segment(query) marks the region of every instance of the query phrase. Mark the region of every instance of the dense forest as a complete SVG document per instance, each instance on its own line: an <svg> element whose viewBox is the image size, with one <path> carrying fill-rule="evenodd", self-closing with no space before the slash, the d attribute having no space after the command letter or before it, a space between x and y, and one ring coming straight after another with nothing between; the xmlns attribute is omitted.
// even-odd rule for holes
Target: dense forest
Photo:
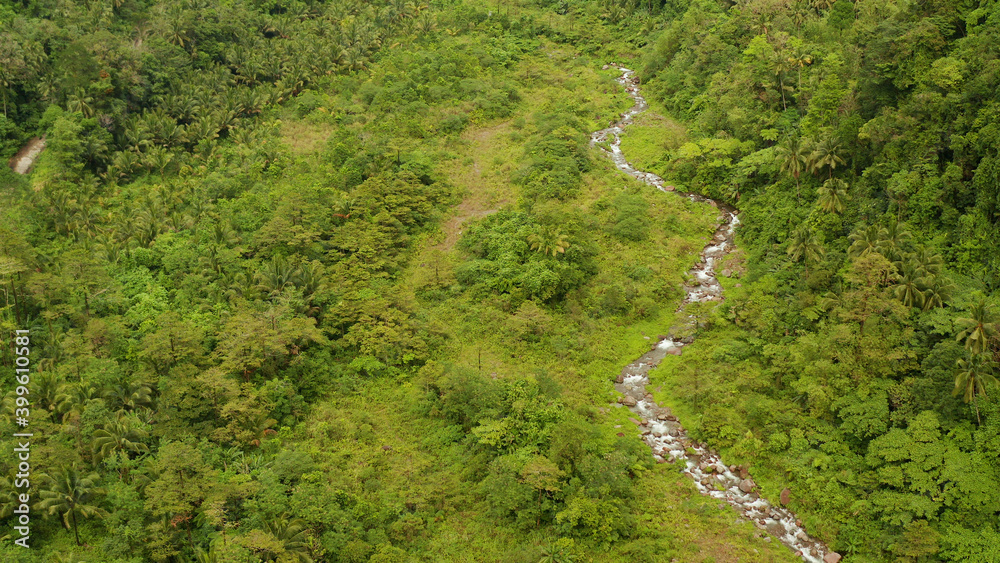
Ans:
<svg viewBox="0 0 1000 563"><path fill-rule="evenodd" d="M637 166L739 209L738 249L719 270L726 299L693 309L698 340L652 372L656 398L730 462L750 467L763 495L776 500L784 489L805 527L850 562L1000 562L1000 104L1000 5L990 0L557 0L183 0L0 0L0 154L6 160L35 138L45 143L27 175L0 166L1 311L0 559L13 562L335 562L800 561L726 506L698 494L677 465L657 464L615 400L614 376L677 323L688 270L716 226L712 208L635 183L587 143L631 105L611 61L634 69L653 108L625 132L621 148ZM30 506L29 549L15 543L21 505ZM15 452L30 437L30 485L25 487Z"/></svg>

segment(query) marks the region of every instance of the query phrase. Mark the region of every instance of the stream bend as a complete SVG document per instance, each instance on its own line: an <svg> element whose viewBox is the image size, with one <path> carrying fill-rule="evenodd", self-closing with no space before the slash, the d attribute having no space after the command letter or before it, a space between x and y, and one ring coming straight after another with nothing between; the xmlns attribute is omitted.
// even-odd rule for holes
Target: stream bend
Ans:
<svg viewBox="0 0 1000 563"><path fill-rule="evenodd" d="M758 494L756 486L745 468L725 465L718 454L706 445L691 440L678 419L669 408L657 405L646 389L649 382L648 372L669 354L682 355L683 347L693 342L693 337L674 340L672 334L661 338L652 349L625 367L616 379L615 389L623 394L619 401L638 417L629 419L637 425L658 463L685 463L685 472L702 494L725 501L760 528L783 543L809 563L837 563L841 557L822 543L808 535L794 513L782 507L774 506ZM591 134L591 145L600 147L621 170L633 177L664 192L676 192L679 196L711 205L720 211L718 226L712 239L702 251L700 260L691 271L684 298L677 311L683 311L688 303L723 300L722 290L714 271L716 263L732 250L735 229L739 222L736 209L698 194L678 192L655 174L637 169L628 162L621 150L621 135L636 115L649 109L632 70L616 65L611 65L622 72L618 80L636 103L607 128Z"/></svg>

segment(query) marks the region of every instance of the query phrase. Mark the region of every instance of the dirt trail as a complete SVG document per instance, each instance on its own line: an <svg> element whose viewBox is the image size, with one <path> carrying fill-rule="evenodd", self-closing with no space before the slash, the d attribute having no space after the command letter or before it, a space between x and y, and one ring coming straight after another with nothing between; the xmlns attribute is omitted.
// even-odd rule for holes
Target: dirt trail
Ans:
<svg viewBox="0 0 1000 563"><path fill-rule="evenodd" d="M35 137L28 142L15 156L10 159L9 165L17 174L26 174L34 162L37 156L41 153L45 146L45 138Z"/></svg>
<svg viewBox="0 0 1000 563"><path fill-rule="evenodd" d="M497 137L509 128L509 123L503 123L486 128L473 130L463 135L463 139L469 143L468 153L473 162L471 167L465 166L456 167L450 174L452 180L460 186L469 188L461 203L455 206L453 215L440 226L445 234L444 240L432 248L444 251L452 249L461 233L463 224L469 220L483 217L495 212L508 202L507 198L500 195L495 184L503 180L482 172L490 164L483 161L490 152L489 148Z"/></svg>

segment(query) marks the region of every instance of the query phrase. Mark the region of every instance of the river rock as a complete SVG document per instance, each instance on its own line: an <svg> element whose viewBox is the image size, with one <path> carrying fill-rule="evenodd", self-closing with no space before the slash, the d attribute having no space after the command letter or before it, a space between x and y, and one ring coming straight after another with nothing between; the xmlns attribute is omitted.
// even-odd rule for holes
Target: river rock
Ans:
<svg viewBox="0 0 1000 563"><path fill-rule="evenodd" d="M836 552L830 552L825 555L823 559L824 563L838 563L842 558L842 556Z"/></svg>
<svg viewBox="0 0 1000 563"><path fill-rule="evenodd" d="M672 347L666 351L669 354L680 356L682 355L682 348Z"/></svg>
<svg viewBox="0 0 1000 563"><path fill-rule="evenodd" d="M780 494L780 501L783 506L787 506L790 501L790 489L784 488Z"/></svg>
<svg viewBox="0 0 1000 563"><path fill-rule="evenodd" d="M622 373L618 375L616 379L616 383L621 384L624 382L625 375L626 374Z"/></svg>
<svg viewBox="0 0 1000 563"><path fill-rule="evenodd" d="M629 407L633 407L637 405L637 401L634 397L630 396L625 396L622 403Z"/></svg>
<svg viewBox="0 0 1000 563"><path fill-rule="evenodd" d="M606 64L602 66L602 70L608 70L610 68L608 64Z"/></svg>
<svg viewBox="0 0 1000 563"><path fill-rule="evenodd" d="M808 541L808 535L803 531L799 531L796 535L796 539L803 542Z"/></svg>
<svg viewBox="0 0 1000 563"><path fill-rule="evenodd" d="M740 478L745 480L749 478L749 472L746 466L741 465L738 469L739 469L739 476Z"/></svg>
<svg viewBox="0 0 1000 563"><path fill-rule="evenodd" d="M630 417L629 419L628 417L628 421L633 423L634 424L638 425L642 423L638 420Z"/></svg>
<svg viewBox="0 0 1000 563"><path fill-rule="evenodd" d="M743 478L739 484L739 488L743 493L748 493L752 492L755 486L754 482L752 480Z"/></svg>

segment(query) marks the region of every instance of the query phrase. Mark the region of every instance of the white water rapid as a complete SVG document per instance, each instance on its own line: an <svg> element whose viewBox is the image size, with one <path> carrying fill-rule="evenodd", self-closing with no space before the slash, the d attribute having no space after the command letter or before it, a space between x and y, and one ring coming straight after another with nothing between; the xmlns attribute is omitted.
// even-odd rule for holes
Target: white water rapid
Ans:
<svg viewBox="0 0 1000 563"><path fill-rule="evenodd" d="M759 528L774 536L809 563L836 563L840 556L806 533L795 514L784 508L772 505L757 493L757 488L745 469L725 465L715 451L690 439L681 424L668 408L658 406L645 388L649 383L648 372L668 354L681 355L683 348L694 339L676 340L665 336L651 350L625 367L617 378L615 388L624 396L618 400L638 416L634 420L659 463L685 463L685 472L702 494L727 502ZM686 296L678 310L683 310L688 302L722 301L722 288L715 275L714 266L733 246L734 231L739 222L736 210L698 194L674 192L693 201L704 202L720 210L719 225L712 240L703 250L700 261L691 271L691 282L685 286ZM620 147L623 128L632 123L634 116L649 109L631 69L615 66L623 73L618 80L634 100L635 105L608 128L595 132L591 136L591 144L608 143L610 150L604 149L620 170L667 193L675 189L657 175L634 168L626 159Z"/></svg>

